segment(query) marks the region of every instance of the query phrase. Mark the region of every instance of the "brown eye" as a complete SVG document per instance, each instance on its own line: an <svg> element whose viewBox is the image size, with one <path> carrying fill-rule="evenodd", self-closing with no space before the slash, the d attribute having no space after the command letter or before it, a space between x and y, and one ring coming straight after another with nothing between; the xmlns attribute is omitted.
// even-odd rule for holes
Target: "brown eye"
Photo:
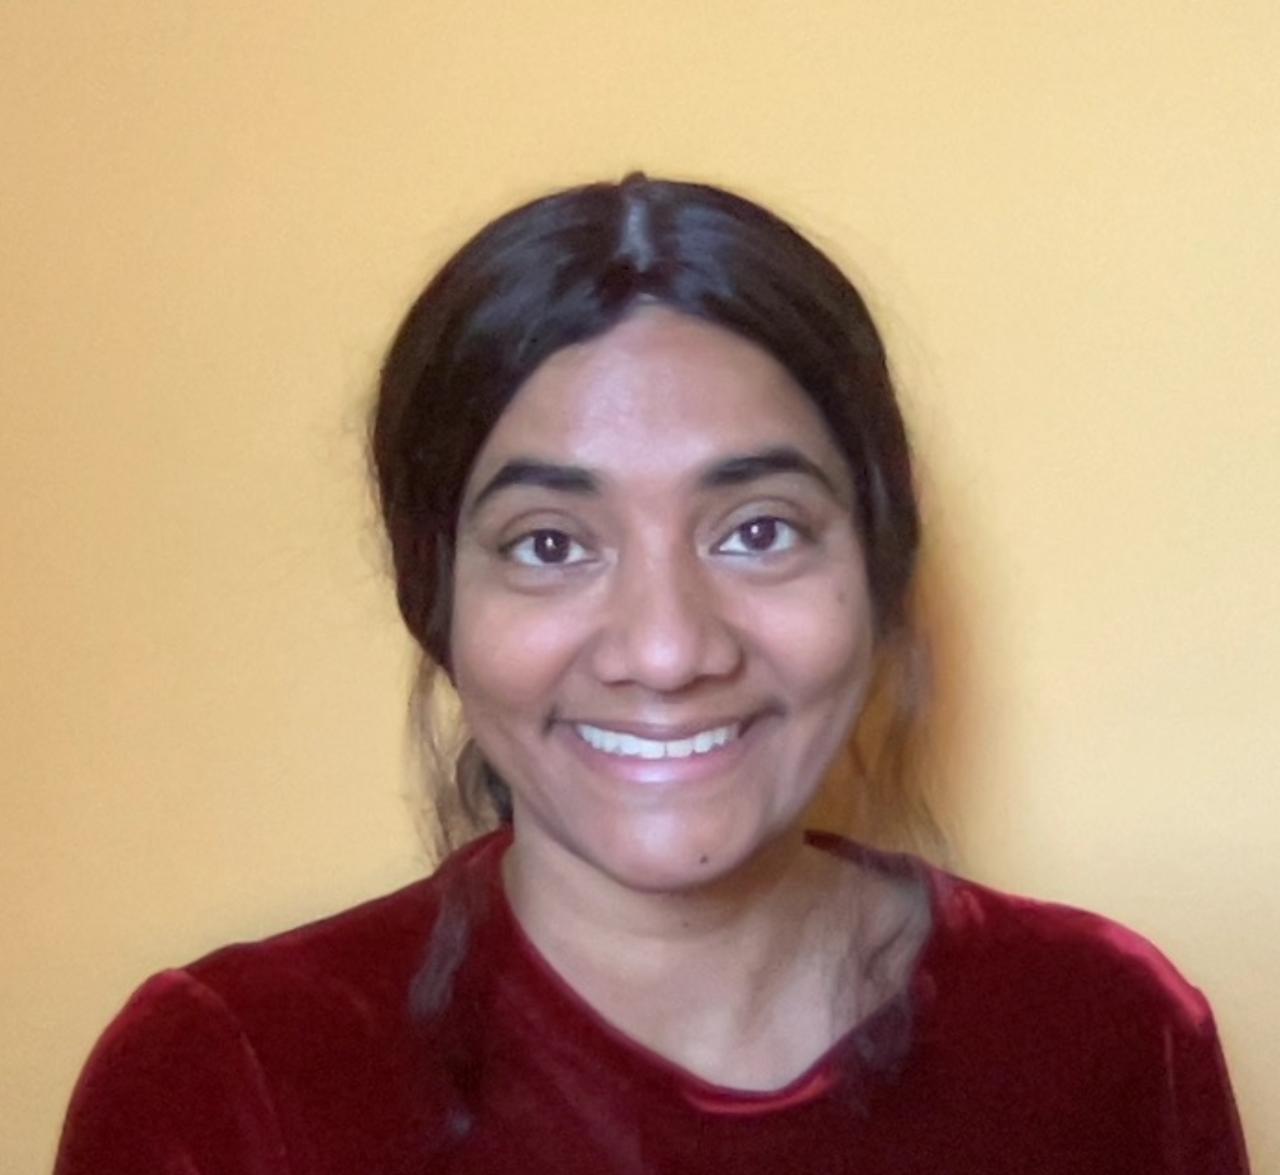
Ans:
<svg viewBox="0 0 1280 1175"><path fill-rule="evenodd" d="M777 517L764 516L748 520L735 528L716 548L718 553L731 555L746 556L774 554L793 549L801 541L802 535L795 525Z"/></svg>
<svg viewBox="0 0 1280 1175"><path fill-rule="evenodd" d="M754 520L744 525L740 530L741 539L743 544L747 549L755 551L766 551L772 548L777 540L779 525L777 520L772 518L763 518Z"/></svg>
<svg viewBox="0 0 1280 1175"><path fill-rule="evenodd" d="M580 562L588 556L584 547L563 531L548 528L533 531L512 543L505 550L506 556L514 562L525 566L538 567L564 566Z"/></svg>

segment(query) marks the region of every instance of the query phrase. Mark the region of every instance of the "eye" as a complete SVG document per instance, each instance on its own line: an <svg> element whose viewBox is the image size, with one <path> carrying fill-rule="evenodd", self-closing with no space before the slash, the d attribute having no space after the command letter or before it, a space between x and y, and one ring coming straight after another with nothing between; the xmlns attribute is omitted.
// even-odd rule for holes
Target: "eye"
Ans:
<svg viewBox="0 0 1280 1175"><path fill-rule="evenodd" d="M589 555L585 547L563 531L549 528L544 528L530 532L504 547L501 553L512 562L526 567L570 566L584 561Z"/></svg>
<svg viewBox="0 0 1280 1175"><path fill-rule="evenodd" d="M796 526L780 518L765 516L750 519L737 527L715 547L716 553L741 556L775 554L791 550L799 544L803 536Z"/></svg>

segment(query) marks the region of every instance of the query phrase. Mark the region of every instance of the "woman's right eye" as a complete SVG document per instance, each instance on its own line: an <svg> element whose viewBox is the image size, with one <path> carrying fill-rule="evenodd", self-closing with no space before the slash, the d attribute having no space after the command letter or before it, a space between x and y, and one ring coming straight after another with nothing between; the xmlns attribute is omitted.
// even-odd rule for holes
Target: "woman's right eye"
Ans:
<svg viewBox="0 0 1280 1175"><path fill-rule="evenodd" d="M586 548L563 531L550 528L533 530L501 548L502 554L513 563L529 567L557 567L570 566L584 561L590 556Z"/></svg>

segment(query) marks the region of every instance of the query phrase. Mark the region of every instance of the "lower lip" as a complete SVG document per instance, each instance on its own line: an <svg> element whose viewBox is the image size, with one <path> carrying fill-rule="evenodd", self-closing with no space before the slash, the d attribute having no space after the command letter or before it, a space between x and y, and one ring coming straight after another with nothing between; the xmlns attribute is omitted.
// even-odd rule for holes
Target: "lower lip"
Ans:
<svg viewBox="0 0 1280 1175"><path fill-rule="evenodd" d="M744 724L737 737L725 744L703 753L679 758L651 759L606 753L591 746L568 724L561 727L575 755L597 773L624 782L654 787L667 785L686 786L714 780L737 767L749 752L758 726L757 720Z"/></svg>

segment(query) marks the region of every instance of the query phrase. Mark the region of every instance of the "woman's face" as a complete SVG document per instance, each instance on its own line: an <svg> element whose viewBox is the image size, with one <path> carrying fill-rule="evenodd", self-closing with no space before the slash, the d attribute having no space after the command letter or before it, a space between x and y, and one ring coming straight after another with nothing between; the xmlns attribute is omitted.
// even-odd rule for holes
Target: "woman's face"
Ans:
<svg viewBox="0 0 1280 1175"><path fill-rule="evenodd" d="M495 426L471 470L460 514L452 631L453 668L469 727L485 755L511 787L519 856L587 867L635 890L683 890L727 876L795 827L861 706L873 650L871 613L846 464L809 399L770 354L726 330L662 309L649 307L596 340L559 351L534 372Z"/></svg>

